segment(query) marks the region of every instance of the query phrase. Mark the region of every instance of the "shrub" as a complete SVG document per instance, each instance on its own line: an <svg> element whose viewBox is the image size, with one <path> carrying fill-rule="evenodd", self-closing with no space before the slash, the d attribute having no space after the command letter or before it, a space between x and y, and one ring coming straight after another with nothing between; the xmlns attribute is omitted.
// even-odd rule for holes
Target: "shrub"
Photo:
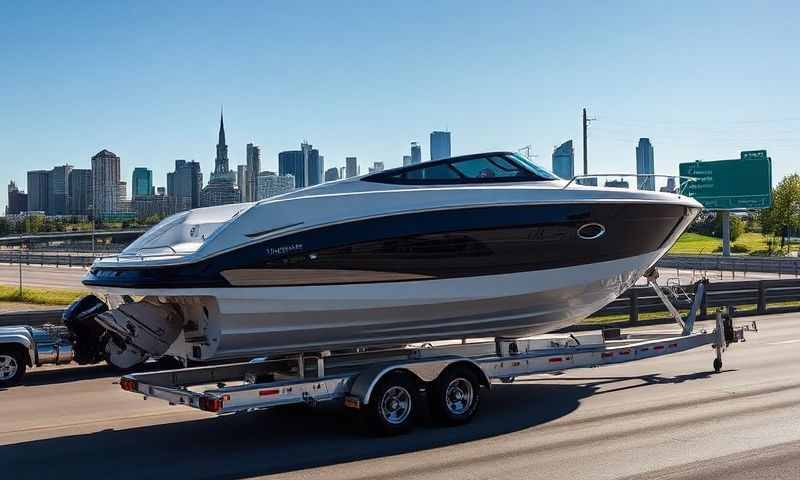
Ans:
<svg viewBox="0 0 800 480"><path fill-rule="evenodd" d="M730 238L731 242L735 242L744 232L744 222L739 218L731 215L730 220ZM713 237L722 238L722 215L718 214L715 219L712 233Z"/></svg>

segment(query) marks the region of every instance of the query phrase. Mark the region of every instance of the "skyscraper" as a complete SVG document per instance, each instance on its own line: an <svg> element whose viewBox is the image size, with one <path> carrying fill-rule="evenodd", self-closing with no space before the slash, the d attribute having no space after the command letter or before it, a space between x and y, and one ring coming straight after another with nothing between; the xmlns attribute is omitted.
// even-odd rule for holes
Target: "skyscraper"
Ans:
<svg viewBox="0 0 800 480"><path fill-rule="evenodd" d="M430 134L430 152L431 160L437 160L451 157L451 133L443 131L435 131Z"/></svg>
<svg viewBox="0 0 800 480"><path fill-rule="evenodd" d="M573 141L569 140L554 149L552 156L552 172L563 179L572 179L574 176L574 154Z"/></svg>
<svg viewBox="0 0 800 480"><path fill-rule="evenodd" d="M411 164L417 164L421 163L421 147L416 143L418 142L411 142Z"/></svg>
<svg viewBox="0 0 800 480"><path fill-rule="evenodd" d="M125 198L125 184L120 181L120 158L112 152L104 149L91 158L92 176L92 213L95 218L100 218L113 215L121 210L121 205Z"/></svg>
<svg viewBox="0 0 800 480"><path fill-rule="evenodd" d="M175 161L175 171L167 174L167 195L176 199L176 205L183 205L185 201L188 208L197 208L200 204L200 198L202 190L203 178L199 162L180 159Z"/></svg>
<svg viewBox="0 0 800 480"><path fill-rule="evenodd" d="M300 150L294 150L279 152L279 176L292 175L295 179L296 188L303 188L321 183L323 176L323 161L320 157L318 150L313 148L310 144L303 142Z"/></svg>
<svg viewBox="0 0 800 480"><path fill-rule="evenodd" d="M384 170L384 162L381 162L378 161L374 162L373 167L369 167L369 173L375 173L380 172Z"/></svg>
<svg viewBox="0 0 800 480"><path fill-rule="evenodd" d="M240 195L241 202L245 202L249 201L250 194L249 177L247 170L247 165L237 165L237 184Z"/></svg>
<svg viewBox="0 0 800 480"><path fill-rule="evenodd" d="M319 155L319 151L310 144L303 142L301 145L301 150L304 156L306 184L305 186L311 186L321 183L323 179L324 163L324 157Z"/></svg>
<svg viewBox="0 0 800 480"><path fill-rule="evenodd" d="M258 187L256 195L256 199L259 200L272 197L278 195L289 192L295 189L295 178L291 175L275 175L275 172L266 171L258 175Z"/></svg>
<svg viewBox="0 0 800 480"><path fill-rule="evenodd" d="M650 175L654 174L654 150L649 138L640 138L636 150L636 157L637 175ZM655 191L655 179L651 176L649 177L637 177L637 183L640 190L646 190Z"/></svg>
<svg viewBox="0 0 800 480"><path fill-rule="evenodd" d="M216 147L215 169L210 178L209 182L202 191L200 197L200 206L202 207L222 205L236 203L240 202L240 195L236 185L236 172L229 170L228 148L225 135L223 114L221 112L217 146Z"/></svg>
<svg viewBox="0 0 800 480"><path fill-rule="evenodd" d="M35 212L46 212L48 209L50 172L45 170L27 171L28 206L28 211Z"/></svg>
<svg viewBox="0 0 800 480"><path fill-rule="evenodd" d="M90 213L90 204L92 197L91 191L92 185L92 169L73 169L70 173L68 181L68 206L67 210L69 215L88 216Z"/></svg>
<svg viewBox="0 0 800 480"><path fill-rule="evenodd" d="M6 207L6 215L13 215L28 211L28 198L27 194L19 190L17 186L13 180L11 180L8 186L8 203Z"/></svg>
<svg viewBox="0 0 800 480"><path fill-rule="evenodd" d="M132 177L132 198L144 197L153 195L153 188L152 171L144 167L136 167L133 172Z"/></svg>
<svg viewBox="0 0 800 480"><path fill-rule="evenodd" d="M335 167L331 167L325 171L325 178L324 176L325 182L340 180L339 179L339 169Z"/></svg>
<svg viewBox="0 0 800 480"><path fill-rule="evenodd" d="M411 156L409 155L404 155L403 158L403 166L406 166L411 165Z"/></svg>
<svg viewBox="0 0 800 480"><path fill-rule="evenodd" d="M359 172L357 160L357 157L346 157L346 178L350 178L353 177L358 176Z"/></svg>
<svg viewBox="0 0 800 480"><path fill-rule="evenodd" d="M291 150L280 152L278 157L279 171L280 176L292 175L295 180L295 188L303 188L305 185L305 165L303 152L299 150Z"/></svg>
<svg viewBox="0 0 800 480"><path fill-rule="evenodd" d="M72 165L55 166L50 172L48 191L48 202L47 215L65 215L67 211L68 181L70 173L73 169Z"/></svg>
<svg viewBox="0 0 800 480"><path fill-rule="evenodd" d="M248 142L246 152L246 169L245 173L247 188L246 186L245 194L242 195L243 201L255 201L256 194L258 186L258 182L257 177L261 171L261 167L260 163L261 159L261 152L260 147Z"/></svg>

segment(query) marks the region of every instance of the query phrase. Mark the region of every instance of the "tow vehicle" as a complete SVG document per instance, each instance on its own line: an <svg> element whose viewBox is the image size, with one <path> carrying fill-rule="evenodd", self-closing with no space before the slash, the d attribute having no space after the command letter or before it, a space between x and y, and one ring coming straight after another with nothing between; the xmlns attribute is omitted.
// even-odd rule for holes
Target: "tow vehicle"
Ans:
<svg viewBox="0 0 800 480"><path fill-rule="evenodd" d="M125 375L119 382L123 390L165 400L174 405L182 405L220 414L239 413L291 404L317 405L322 402L339 400L347 407L361 411L371 428L379 434L397 434L411 429L423 402L427 402L434 418L446 424L456 425L468 422L478 410L482 389L491 389L493 379L509 384L518 376L621 363L671 354L709 345L714 348L713 369L718 372L722 369L722 353L731 343L744 341L745 331L758 331L755 322L745 327L734 327L731 309L723 309L716 313L715 329L694 331L694 324L706 283L697 283L695 298L687 316L683 318L657 283L658 272L652 271L646 276L681 328L680 332L648 332L629 333L613 330L544 335L526 338L443 342L377 350L364 349L347 352L303 352L278 358L259 358L247 362Z"/></svg>
<svg viewBox="0 0 800 480"><path fill-rule="evenodd" d="M71 362L74 356L70 335L65 326L45 325L41 327L17 326L0 327L0 387L15 385L22 381L26 373L27 368L49 364L63 364Z"/></svg>

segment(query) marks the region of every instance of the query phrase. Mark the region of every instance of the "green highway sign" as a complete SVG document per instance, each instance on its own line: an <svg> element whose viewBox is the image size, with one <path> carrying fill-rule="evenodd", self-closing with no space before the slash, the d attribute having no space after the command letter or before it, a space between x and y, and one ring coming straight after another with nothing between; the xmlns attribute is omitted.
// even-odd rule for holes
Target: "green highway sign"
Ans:
<svg viewBox="0 0 800 480"><path fill-rule="evenodd" d="M708 210L724 210L768 208L771 204L771 160L765 150L742 151L739 159L711 161L698 161L679 164L680 176L696 178L684 189L683 193L696 199Z"/></svg>

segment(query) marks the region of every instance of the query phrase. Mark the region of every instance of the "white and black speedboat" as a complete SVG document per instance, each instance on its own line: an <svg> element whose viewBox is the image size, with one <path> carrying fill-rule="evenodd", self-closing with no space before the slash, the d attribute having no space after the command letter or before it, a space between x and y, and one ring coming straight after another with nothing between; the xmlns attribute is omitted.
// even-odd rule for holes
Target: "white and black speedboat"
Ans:
<svg viewBox="0 0 800 480"><path fill-rule="evenodd" d="M543 333L579 322L617 297L665 253L702 208L695 200L678 194L583 186L561 180L515 153L495 152L439 160L315 186L258 202L197 209L177 214L155 226L117 256L97 260L83 281L110 309L92 297L72 307L66 316L83 347L123 367L165 353L196 360L225 359L481 336L519 336Z"/></svg>

